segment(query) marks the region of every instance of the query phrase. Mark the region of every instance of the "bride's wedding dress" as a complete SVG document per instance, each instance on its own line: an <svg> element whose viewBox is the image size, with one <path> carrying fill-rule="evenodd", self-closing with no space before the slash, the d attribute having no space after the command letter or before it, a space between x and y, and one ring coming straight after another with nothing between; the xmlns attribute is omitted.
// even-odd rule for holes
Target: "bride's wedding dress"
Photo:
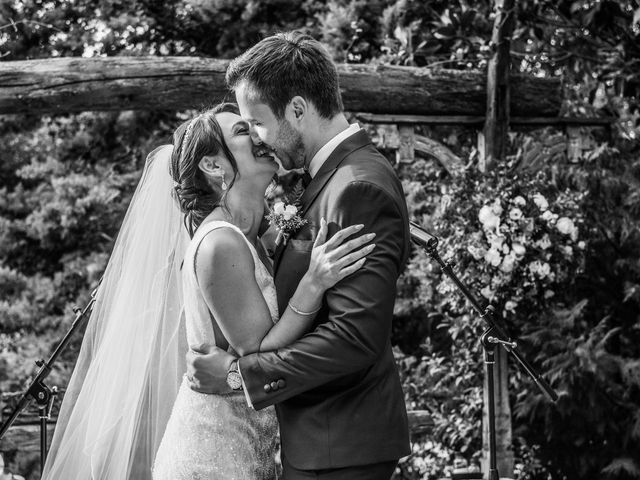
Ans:
<svg viewBox="0 0 640 480"><path fill-rule="evenodd" d="M233 480L263 480L275 478L275 456L277 445L277 422L274 409L270 407L258 412L248 407L244 394L218 395L201 394L190 389L185 378L181 385L168 423L156 456L153 472L154 480L208 479ZM199 287L195 273L195 256L202 239L213 230L219 228L231 228L243 234L238 228L228 222L212 221L199 228L187 248L182 269L185 317L188 343L192 345L215 344L213 320ZM278 318L276 291L272 277L260 259L253 245L245 238L254 258L256 279L275 324Z"/></svg>

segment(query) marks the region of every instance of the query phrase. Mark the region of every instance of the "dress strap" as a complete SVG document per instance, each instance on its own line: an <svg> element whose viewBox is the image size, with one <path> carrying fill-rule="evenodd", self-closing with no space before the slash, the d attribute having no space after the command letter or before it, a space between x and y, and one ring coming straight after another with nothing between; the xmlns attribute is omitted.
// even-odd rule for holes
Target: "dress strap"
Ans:
<svg viewBox="0 0 640 480"><path fill-rule="evenodd" d="M193 257L192 266L192 272L196 279L197 284L196 267L196 258L199 247L205 236L214 230L227 227L232 229L239 233L245 241L248 246L254 260L254 262L259 260L254 246L249 241L241 230L235 225L227 221L221 220L212 220L200 226L197 230L192 240L193 250L192 259Z"/></svg>

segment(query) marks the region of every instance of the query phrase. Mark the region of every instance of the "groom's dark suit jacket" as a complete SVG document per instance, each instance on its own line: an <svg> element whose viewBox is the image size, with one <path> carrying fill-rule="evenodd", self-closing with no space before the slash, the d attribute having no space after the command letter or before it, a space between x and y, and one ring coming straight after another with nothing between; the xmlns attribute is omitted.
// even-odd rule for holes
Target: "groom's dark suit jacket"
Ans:
<svg viewBox="0 0 640 480"><path fill-rule="evenodd" d="M282 247L276 250L274 262L279 311L283 313L290 298L308 267L313 243L323 216L329 223L329 236L345 226L364 223L363 233L376 232L375 248L359 271L343 280L327 291L313 330L291 345L276 351L248 355L239 361L245 386L256 410L275 404L279 420L283 453L289 463L298 469L311 470L368 464L397 459L410 453L406 408L390 341L392 315L396 293L396 282L408 258L410 241L406 203L401 185L389 163L375 148L364 131L359 131L342 142L327 159L302 196L302 212L308 223Z"/></svg>

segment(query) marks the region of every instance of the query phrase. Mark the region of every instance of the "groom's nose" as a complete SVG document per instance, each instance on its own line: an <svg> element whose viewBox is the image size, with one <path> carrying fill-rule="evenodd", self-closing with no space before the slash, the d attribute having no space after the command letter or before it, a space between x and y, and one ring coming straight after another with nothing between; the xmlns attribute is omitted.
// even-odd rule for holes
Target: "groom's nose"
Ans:
<svg viewBox="0 0 640 480"><path fill-rule="evenodd" d="M263 143L263 142L258 135L253 126L250 126L249 129L250 136L254 144L255 145L259 145Z"/></svg>

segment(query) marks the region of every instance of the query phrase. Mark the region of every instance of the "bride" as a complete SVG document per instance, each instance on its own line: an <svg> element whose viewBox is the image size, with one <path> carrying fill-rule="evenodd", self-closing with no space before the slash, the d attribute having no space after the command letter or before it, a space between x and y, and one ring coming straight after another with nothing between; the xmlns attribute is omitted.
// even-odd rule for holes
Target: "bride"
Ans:
<svg viewBox="0 0 640 480"><path fill-rule="evenodd" d="M274 478L277 424L273 408L256 411L248 407L242 393L216 396L193 392L181 378L185 370L184 357L188 345L215 345L241 354L276 349L294 341L310 329L324 291L361 267L372 246L360 248L373 238L367 234L344 241L363 228L359 225L344 228L326 242L327 224L318 225L310 266L285 312L278 312L270 263L258 234L264 213L264 193L278 167L269 151L254 143L234 104L222 104L181 125L174 134L174 144L161 147L150 154L125 219L99 289L74 372L66 392L42 479L151 479L182 479L232 479L253 480Z"/></svg>

